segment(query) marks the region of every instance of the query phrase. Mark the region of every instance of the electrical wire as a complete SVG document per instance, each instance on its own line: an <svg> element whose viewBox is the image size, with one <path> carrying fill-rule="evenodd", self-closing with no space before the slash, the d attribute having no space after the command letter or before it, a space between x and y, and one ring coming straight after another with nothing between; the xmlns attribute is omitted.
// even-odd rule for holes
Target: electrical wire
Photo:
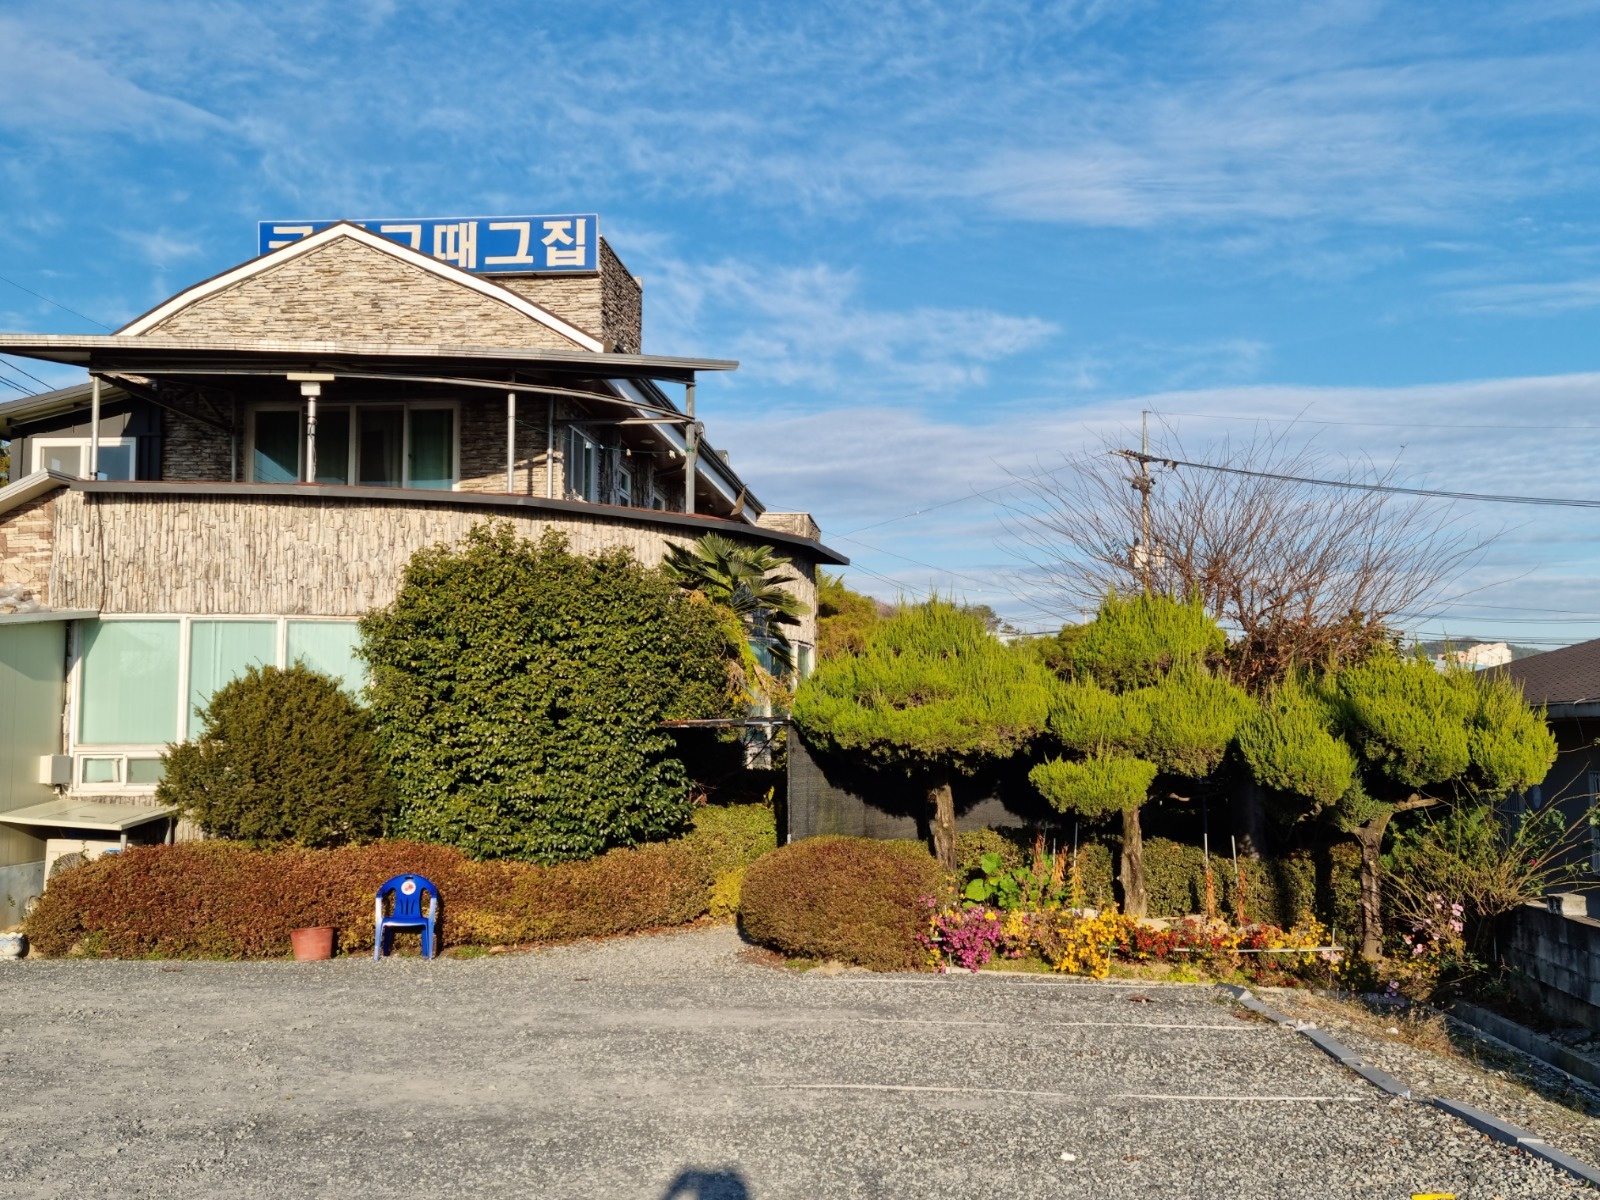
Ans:
<svg viewBox="0 0 1600 1200"><path fill-rule="evenodd" d="M1186 467L1248 477L1371 492L1469 501L1541 506L1600 508L1600 500L1576 499L1461 492L1436 489L1411 488L1394 485L1367 483L1345 480L1326 480L1174 459L1131 451L1111 452L1136 461L1172 467Z"/></svg>
<svg viewBox="0 0 1600 1200"><path fill-rule="evenodd" d="M7 277L0 275L0 281L5 283L75 316L110 332L112 327L37 292Z"/></svg>
<svg viewBox="0 0 1600 1200"><path fill-rule="evenodd" d="M53 386L34 375L6 357L0 357L1 364L50 390Z"/></svg>
<svg viewBox="0 0 1600 1200"><path fill-rule="evenodd" d="M1521 431L1600 432L1600 426L1561 426L1433 423L1366 421L1349 421L1296 417L1203 413L1150 409L1151 415L1283 424L1309 424L1331 426L1417 429Z"/></svg>

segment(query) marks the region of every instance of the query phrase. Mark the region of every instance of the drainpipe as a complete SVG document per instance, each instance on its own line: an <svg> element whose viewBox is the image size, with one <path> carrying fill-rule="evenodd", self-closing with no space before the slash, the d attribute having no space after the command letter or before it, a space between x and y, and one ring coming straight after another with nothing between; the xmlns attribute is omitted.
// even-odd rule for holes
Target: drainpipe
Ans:
<svg viewBox="0 0 1600 1200"><path fill-rule="evenodd" d="M554 423L555 401L553 396L548 399L547 422L547 450L545 463L546 471L546 498L553 498L554 442Z"/></svg>
<svg viewBox="0 0 1600 1200"><path fill-rule="evenodd" d="M515 438L516 416L516 392L507 392L507 443L506 486L508 495L516 493L515 480Z"/></svg>
<svg viewBox="0 0 1600 1200"><path fill-rule="evenodd" d="M101 378L95 374L92 378L91 403L91 427L89 456L86 478L98 479L99 440L101 416Z"/></svg>
<svg viewBox="0 0 1600 1200"><path fill-rule="evenodd" d="M695 383L692 377L686 385L686 414L689 420L685 428L685 498L684 509L685 513L691 515L695 513L695 486L698 457L698 426L694 419L695 413Z"/></svg>

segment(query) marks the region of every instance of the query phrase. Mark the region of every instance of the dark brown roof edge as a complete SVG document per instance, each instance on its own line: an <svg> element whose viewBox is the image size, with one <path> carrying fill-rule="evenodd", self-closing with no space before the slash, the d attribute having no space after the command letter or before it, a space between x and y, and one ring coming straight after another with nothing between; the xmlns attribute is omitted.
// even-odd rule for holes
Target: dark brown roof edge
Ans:
<svg viewBox="0 0 1600 1200"><path fill-rule="evenodd" d="M304 501L311 500L334 504L344 500L494 509L533 509L625 523L667 526L700 534L716 532L724 535L798 549L821 563L843 566L850 560L822 543L779 530L716 517L508 494L330 485L147 481L106 481L70 480L63 485L92 494L166 495Z"/></svg>

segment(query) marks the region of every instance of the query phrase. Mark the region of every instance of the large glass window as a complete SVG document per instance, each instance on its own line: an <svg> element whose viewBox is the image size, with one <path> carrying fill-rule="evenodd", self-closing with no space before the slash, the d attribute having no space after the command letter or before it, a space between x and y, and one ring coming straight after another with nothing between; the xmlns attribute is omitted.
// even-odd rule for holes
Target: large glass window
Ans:
<svg viewBox="0 0 1600 1200"><path fill-rule="evenodd" d="M190 624L190 646L187 720L188 738L198 737L204 725L197 711L207 705L216 691L245 672L249 667L275 664L277 660L277 621L192 620Z"/></svg>
<svg viewBox="0 0 1600 1200"><path fill-rule="evenodd" d="M301 476L300 457L302 441L300 412L296 409L260 409L254 413L252 479L260 483L298 483Z"/></svg>
<svg viewBox="0 0 1600 1200"><path fill-rule="evenodd" d="M450 409L410 409L410 444L409 487L449 490L454 482L453 414Z"/></svg>
<svg viewBox="0 0 1600 1200"><path fill-rule="evenodd" d="M349 482L350 426L351 413L347 407L332 407L324 409L319 408L316 433L316 483L345 485Z"/></svg>
<svg viewBox="0 0 1600 1200"><path fill-rule="evenodd" d="M403 436L404 410L397 408L360 408L357 415L358 481L361 485L397 487L402 486Z"/></svg>
<svg viewBox="0 0 1600 1200"><path fill-rule="evenodd" d="M351 694L358 694L366 682L365 666L356 651L360 641L358 625L352 622L338 621L304 621L290 620L287 624L286 663L303 662L308 668L339 680Z"/></svg>
<svg viewBox="0 0 1600 1200"><path fill-rule="evenodd" d="M49 470L76 478L86 477L91 457L90 438L40 438L33 441L33 470ZM135 438L100 438L98 450L98 477L104 480L130 480L135 478Z"/></svg>
<svg viewBox="0 0 1600 1200"><path fill-rule="evenodd" d="M575 497L590 501L598 500L598 458L599 446L575 427L569 433L566 468L568 493Z"/></svg>
<svg viewBox="0 0 1600 1200"><path fill-rule="evenodd" d="M180 622L175 620L130 620L126 621L88 621L83 624L79 742L94 745L163 744L177 740Z"/></svg>
<svg viewBox="0 0 1600 1200"><path fill-rule="evenodd" d="M203 724L193 711L207 704L216 691L255 665L285 666L296 661L336 679L355 697L365 684L365 667L358 655L359 625L354 620L324 619L178 617L165 619L139 618L84 621L79 627L79 661L75 676L77 715L72 750L79 764L75 777L82 788L150 788L160 779L159 753L166 744L199 735Z"/></svg>

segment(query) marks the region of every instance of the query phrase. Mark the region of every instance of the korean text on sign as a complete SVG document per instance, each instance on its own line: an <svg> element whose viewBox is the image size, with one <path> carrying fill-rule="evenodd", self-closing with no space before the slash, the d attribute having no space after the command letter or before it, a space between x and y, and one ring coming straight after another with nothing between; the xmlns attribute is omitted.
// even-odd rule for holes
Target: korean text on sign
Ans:
<svg viewBox="0 0 1600 1200"><path fill-rule="evenodd" d="M565 272L592 272L598 269L599 220L595 214L576 215L522 216L466 218L361 220L349 222L467 271L490 274ZM267 254L335 224L331 219L259 222L259 253Z"/></svg>

